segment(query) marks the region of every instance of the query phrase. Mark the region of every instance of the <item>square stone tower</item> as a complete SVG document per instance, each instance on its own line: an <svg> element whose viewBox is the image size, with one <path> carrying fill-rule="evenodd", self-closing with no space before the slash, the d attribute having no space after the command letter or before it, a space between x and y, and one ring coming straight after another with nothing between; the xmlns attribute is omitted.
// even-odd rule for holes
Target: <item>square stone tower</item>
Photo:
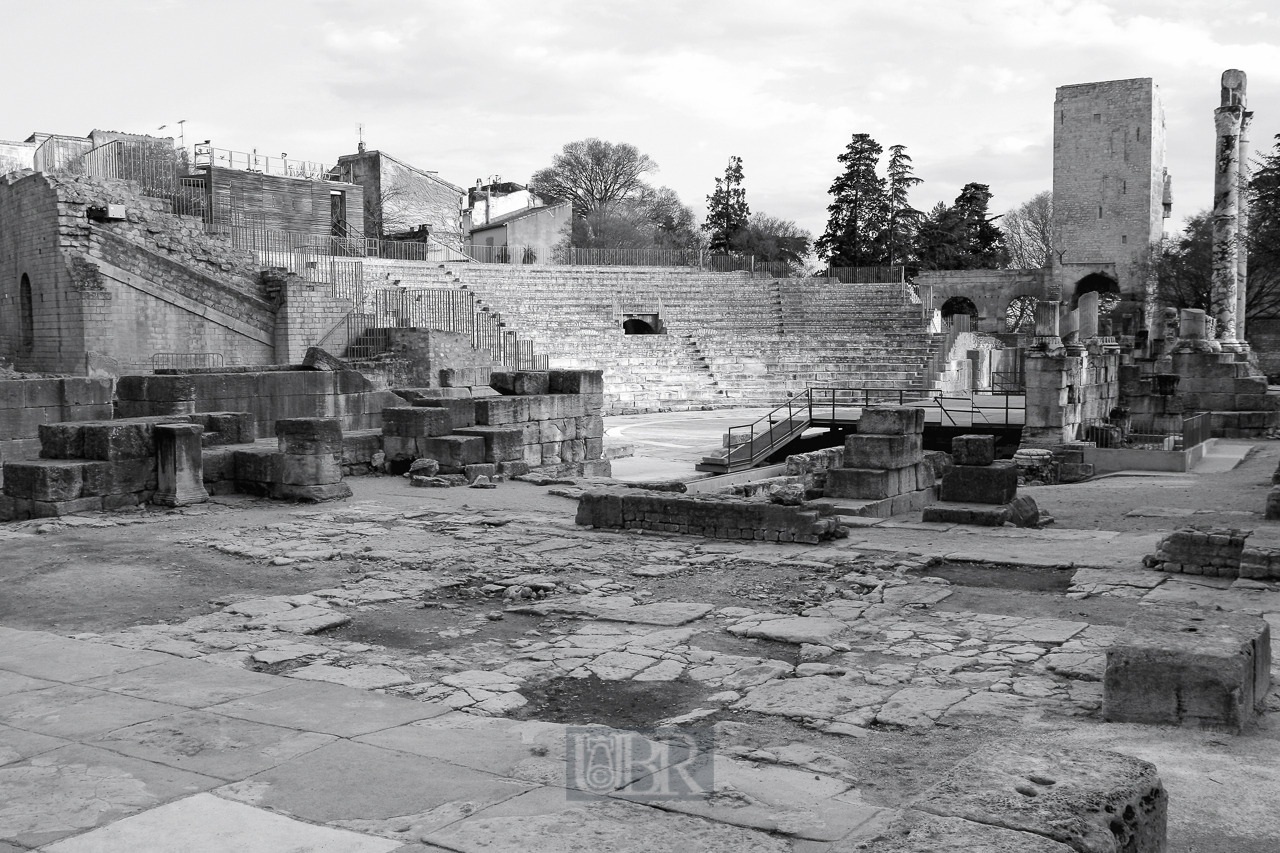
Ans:
<svg viewBox="0 0 1280 853"><path fill-rule="evenodd" d="M1063 86L1057 89L1054 110L1053 212L1054 234L1053 282L1064 301L1073 306L1080 295L1091 290L1118 293L1122 301L1114 314L1117 334L1134 334L1145 325L1142 313L1155 310L1153 271L1150 264L1152 243L1160 240L1172 200L1170 183L1165 164L1165 120L1158 88L1149 77Z"/></svg>

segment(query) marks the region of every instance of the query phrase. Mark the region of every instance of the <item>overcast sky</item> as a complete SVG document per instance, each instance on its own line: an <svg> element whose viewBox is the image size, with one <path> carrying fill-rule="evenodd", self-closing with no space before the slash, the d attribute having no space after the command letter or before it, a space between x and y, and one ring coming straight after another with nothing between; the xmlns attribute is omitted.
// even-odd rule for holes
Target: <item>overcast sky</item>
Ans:
<svg viewBox="0 0 1280 853"><path fill-rule="evenodd" d="M367 143L462 186L494 174L522 183L566 142L591 136L634 144L661 165L652 182L672 187L702 216L706 196L731 155L742 156L751 209L794 220L817 235L823 230L837 155L855 132L867 132L884 145L905 144L923 181L912 198L920 209L951 200L969 180L991 185L994 211L1005 211L1051 185L1052 103L1057 85L1151 76L1160 87L1166 111L1176 222L1211 203L1213 124L1220 72L1234 66L1249 73L1254 148L1269 149L1280 128L1280 5L1271 0L1008 0L835 0L665 2L661 0L493 0L483 3L424 0L214 0L62 0L10 5L5 11L5 96L0 139L23 139L33 131L84 134L93 128L149 133L185 118L186 141L330 162L355 149L360 123Z"/></svg>

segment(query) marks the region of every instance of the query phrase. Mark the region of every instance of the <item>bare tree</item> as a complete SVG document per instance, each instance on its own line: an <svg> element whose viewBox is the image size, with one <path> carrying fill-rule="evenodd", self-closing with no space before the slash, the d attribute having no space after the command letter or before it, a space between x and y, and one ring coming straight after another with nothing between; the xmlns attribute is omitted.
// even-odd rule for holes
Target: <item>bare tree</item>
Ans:
<svg viewBox="0 0 1280 853"><path fill-rule="evenodd" d="M576 215L584 217L611 204L631 197L640 192L645 185L642 178L646 173L657 172L657 164L633 145L625 143L612 143L594 138L567 143L553 158L551 166L535 172L529 183L530 191L550 201L571 201Z"/></svg>
<svg viewBox="0 0 1280 853"><path fill-rule="evenodd" d="M1005 214L1002 221L1006 246L1010 255L1009 267L1015 269L1039 269L1047 266L1052 250L1052 193L1044 190L1021 205Z"/></svg>

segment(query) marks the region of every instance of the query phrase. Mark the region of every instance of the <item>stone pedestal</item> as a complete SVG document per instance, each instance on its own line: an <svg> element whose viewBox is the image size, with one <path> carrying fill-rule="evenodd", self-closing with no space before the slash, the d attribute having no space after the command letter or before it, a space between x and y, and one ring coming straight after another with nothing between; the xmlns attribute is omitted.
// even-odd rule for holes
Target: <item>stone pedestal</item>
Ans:
<svg viewBox="0 0 1280 853"><path fill-rule="evenodd" d="M857 434L848 437L845 444L842 467L828 469L824 497L868 502L887 502L884 506L856 514L892 514L914 510L932 501L935 482L932 467L923 461L922 436L924 424L924 409L919 407L865 407L860 417Z"/></svg>
<svg viewBox="0 0 1280 853"><path fill-rule="evenodd" d="M167 506L185 506L205 502L209 497L203 483L203 472L201 436L204 427L193 424L161 424L154 427L154 438L157 464L158 486L152 501L156 504Z"/></svg>
<svg viewBox="0 0 1280 853"><path fill-rule="evenodd" d="M953 439L952 455L956 463L942 478L939 494L940 502L924 509L923 521L988 526L1001 526L1008 524L1020 527L1036 527L1039 522L1039 511L1032 497L1017 497L1019 470L1015 463L1007 460L994 461L994 435L963 435Z"/></svg>
<svg viewBox="0 0 1280 853"><path fill-rule="evenodd" d="M1218 728L1239 734L1263 706L1270 684L1271 646L1269 624L1258 617L1218 611L1144 607L1128 620L1125 631L1108 650L1104 687L1103 717L1106 721Z"/></svg>

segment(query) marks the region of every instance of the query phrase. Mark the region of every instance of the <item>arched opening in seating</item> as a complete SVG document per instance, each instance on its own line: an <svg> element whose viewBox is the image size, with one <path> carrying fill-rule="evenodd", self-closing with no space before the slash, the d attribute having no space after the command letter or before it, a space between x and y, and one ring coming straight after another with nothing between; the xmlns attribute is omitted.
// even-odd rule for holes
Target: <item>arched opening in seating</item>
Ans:
<svg viewBox="0 0 1280 853"><path fill-rule="evenodd" d="M644 320L636 318L629 318L623 322L623 330L625 335L651 335L659 333L650 323Z"/></svg>
<svg viewBox="0 0 1280 853"><path fill-rule="evenodd" d="M1007 333L1019 333L1030 334L1034 332L1036 308L1038 301L1034 296L1017 296L1009 302L1005 312L1005 329Z"/></svg>
<svg viewBox="0 0 1280 853"><path fill-rule="evenodd" d="M1079 298L1087 293L1094 292L1099 293L1099 313L1104 314L1113 309L1120 299L1120 289L1116 280L1100 273L1091 273L1077 282L1073 293L1070 307L1074 309L1078 307Z"/></svg>
<svg viewBox="0 0 1280 853"><path fill-rule="evenodd" d="M945 301L940 310L943 321L949 323L954 322L954 318L959 315L969 318L969 328L976 328L978 316L978 309L972 300L962 296L954 296Z"/></svg>
<svg viewBox="0 0 1280 853"><path fill-rule="evenodd" d="M29 277L25 273L21 276L19 297L20 307L21 343L22 352L30 354L34 346L34 314L32 289Z"/></svg>

